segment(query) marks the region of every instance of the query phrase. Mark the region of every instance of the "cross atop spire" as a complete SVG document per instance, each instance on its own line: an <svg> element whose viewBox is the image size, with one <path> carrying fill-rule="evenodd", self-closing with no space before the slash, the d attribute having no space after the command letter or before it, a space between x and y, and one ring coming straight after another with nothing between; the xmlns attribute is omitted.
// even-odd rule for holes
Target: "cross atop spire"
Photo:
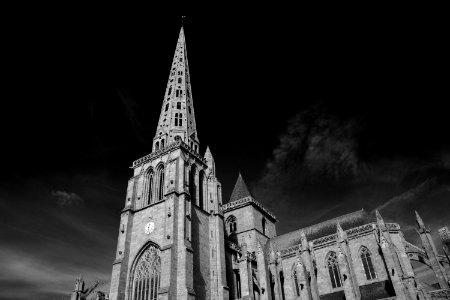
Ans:
<svg viewBox="0 0 450 300"><path fill-rule="evenodd" d="M181 27L171 68L158 124L153 144L153 151L156 151L175 141L180 140L191 146L191 148L198 152L199 146L199 141L197 135L190 78L188 64L185 38L183 26Z"/></svg>

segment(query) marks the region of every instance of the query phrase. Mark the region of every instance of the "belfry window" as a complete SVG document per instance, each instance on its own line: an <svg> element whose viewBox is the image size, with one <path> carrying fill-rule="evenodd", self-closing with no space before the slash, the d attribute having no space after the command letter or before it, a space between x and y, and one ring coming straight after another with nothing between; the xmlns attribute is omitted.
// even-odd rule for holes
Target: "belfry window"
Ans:
<svg viewBox="0 0 450 300"><path fill-rule="evenodd" d="M370 252L366 247L362 247L360 250L360 255L363 265L367 280L371 280L375 278L376 278L376 274L374 268L371 257L371 253Z"/></svg>
<svg viewBox="0 0 450 300"><path fill-rule="evenodd" d="M152 169L149 169L146 173L144 183L145 183L144 192L144 198L145 196L147 200L146 203L147 205L151 204L153 199L153 180L154 178Z"/></svg>
<svg viewBox="0 0 450 300"><path fill-rule="evenodd" d="M136 300L157 300L158 296L158 291L160 284L161 260L159 255L159 251L155 246L150 246L141 256L138 261L133 271L131 291L129 299Z"/></svg>
<svg viewBox="0 0 450 300"><path fill-rule="evenodd" d="M329 272L331 283L333 288L341 287L342 285L340 272L336 253L334 252L330 252L327 257L327 264Z"/></svg>
<svg viewBox="0 0 450 300"><path fill-rule="evenodd" d="M182 97L182 90L178 89L177 91L176 89L176 97Z"/></svg>
<svg viewBox="0 0 450 300"><path fill-rule="evenodd" d="M177 102L177 106L176 107L177 109L181 109L181 102Z"/></svg>
<svg viewBox="0 0 450 300"><path fill-rule="evenodd" d="M181 84L182 82L182 78L180 78L182 77L178 78L178 83Z"/></svg>
<svg viewBox="0 0 450 300"><path fill-rule="evenodd" d="M167 103L165 107L165 111L168 111L169 105L169 103Z"/></svg>
<svg viewBox="0 0 450 300"><path fill-rule="evenodd" d="M171 95L172 90L172 86L170 86L168 91L168 95Z"/></svg>
<svg viewBox="0 0 450 300"><path fill-rule="evenodd" d="M161 141L161 149L165 148L164 147L165 140L163 138Z"/></svg>
<svg viewBox="0 0 450 300"><path fill-rule="evenodd" d="M183 71L178 71L178 75L183 75Z"/></svg>
<svg viewBox="0 0 450 300"><path fill-rule="evenodd" d="M157 198L159 201L163 200L164 196L164 168L162 165L158 170L158 185Z"/></svg>

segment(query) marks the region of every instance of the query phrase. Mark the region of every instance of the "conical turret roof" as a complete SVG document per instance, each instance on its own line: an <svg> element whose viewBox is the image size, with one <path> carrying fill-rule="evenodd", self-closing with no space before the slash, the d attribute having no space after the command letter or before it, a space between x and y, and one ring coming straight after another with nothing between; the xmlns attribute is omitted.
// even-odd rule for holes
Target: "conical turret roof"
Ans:
<svg viewBox="0 0 450 300"><path fill-rule="evenodd" d="M244 181L244 180L240 172L231 195L229 203L249 196L253 197Z"/></svg>

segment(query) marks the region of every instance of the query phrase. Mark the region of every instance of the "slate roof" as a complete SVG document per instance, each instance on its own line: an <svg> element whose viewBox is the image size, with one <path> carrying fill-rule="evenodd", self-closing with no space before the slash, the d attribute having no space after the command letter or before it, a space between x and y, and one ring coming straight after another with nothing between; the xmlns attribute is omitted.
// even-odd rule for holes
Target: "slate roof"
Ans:
<svg viewBox="0 0 450 300"><path fill-rule="evenodd" d="M231 202L250 196L254 198L253 196L247 187L247 186L244 181L242 176L239 172L239 174L238 178L236 182L230 198L229 202Z"/></svg>
<svg viewBox="0 0 450 300"><path fill-rule="evenodd" d="M337 232L336 228L338 221L344 230L346 230L376 221L375 218L362 209L348 214L347 214L316 224L271 238L267 246L272 245L273 249L281 250L300 244L300 233L304 230L308 241L311 241L318 238L333 234Z"/></svg>

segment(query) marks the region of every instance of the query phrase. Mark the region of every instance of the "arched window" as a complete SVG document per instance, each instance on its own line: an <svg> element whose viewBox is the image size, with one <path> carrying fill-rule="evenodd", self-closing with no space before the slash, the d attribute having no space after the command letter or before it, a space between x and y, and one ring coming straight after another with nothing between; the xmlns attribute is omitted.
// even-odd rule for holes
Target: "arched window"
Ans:
<svg viewBox="0 0 450 300"><path fill-rule="evenodd" d="M158 185L157 198L159 201L163 200L164 196L164 168L162 165L158 170Z"/></svg>
<svg viewBox="0 0 450 300"><path fill-rule="evenodd" d="M199 174L199 207L205 209L204 204L204 189L205 179L204 172L202 169Z"/></svg>
<svg viewBox="0 0 450 300"><path fill-rule="evenodd" d="M339 267L336 253L334 252L330 252L327 257L327 264L332 285L333 288L341 287L342 285Z"/></svg>
<svg viewBox="0 0 450 300"><path fill-rule="evenodd" d="M367 247L361 247L360 252L360 256L362 261L366 276L367 279L370 280L376 278L376 274L373 265L370 252Z"/></svg>
<svg viewBox="0 0 450 300"><path fill-rule="evenodd" d="M264 218L262 218L262 230L264 235L266 235L266 219Z"/></svg>
<svg viewBox="0 0 450 300"><path fill-rule="evenodd" d="M182 82L182 78L178 78L178 83L181 84Z"/></svg>
<svg viewBox="0 0 450 300"><path fill-rule="evenodd" d="M229 234L234 233L236 231L237 227L236 217L234 215L230 215L226 220L226 226L229 232Z"/></svg>
<svg viewBox="0 0 450 300"><path fill-rule="evenodd" d="M180 127L181 125L182 127L182 115L180 112L179 117L179 123L178 121Z"/></svg>
<svg viewBox="0 0 450 300"><path fill-rule="evenodd" d="M164 147L165 141L163 138L161 141L161 149L165 148Z"/></svg>
<svg viewBox="0 0 450 300"><path fill-rule="evenodd" d="M189 178L189 191L192 203L196 203L196 193L197 189L196 182L196 168L195 164L193 164L190 171Z"/></svg>
<svg viewBox="0 0 450 300"><path fill-rule="evenodd" d="M168 95L171 95L172 90L172 86L170 86L168 91Z"/></svg>
<svg viewBox="0 0 450 300"><path fill-rule="evenodd" d="M285 300L285 291L284 280L284 276L283 271L280 271L279 276L280 274L280 278L281 292L281 296L282 300Z"/></svg>
<svg viewBox="0 0 450 300"><path fill-rule="evenodd" d="M175 126L178 126L178 113L175 113Z"/></svg>
<svg viewBox="0 0 450 300"><path fill-rule="evenodd" d="M165 107L165 111L168 111L169 105L169 103L167 103Z"/></svg>
<svg viewBox="0 0 450 300"><path fill-rule="evenodd" d="M299 281L298 278L297 273L296 264L294 264L293 269L292 275L294 283L296 296L299 297L300 295Z"/></svg>
<svg viewBox="0 0 450 300"><path fill-rule="evenodd" d="M181 102L177 102L177 106L176 107L177 109L181 109Z"/></svg>
<svg viewBox="0 0 450 300"><path fill-rule="evenodd" d="M159 142L156 142L155 145L155 151L158 151L159 149Z"/></svg>
<svg viewBox="0 0 450 300"><path fill-rule="evenodd" d="M154 176L153 171L154 170L150 169L146 172L145 179L144 192L144 196L146 200L146 204L148 205L152 203L153 197L153 184Z"/></svg>
<svg viewBox="0 0 450 300"><path fill-rule="evenodd" d="M159 255L159 251L155 246L150 246L141 256L136 264L132 277L131 297L128 298L131 300L156 300L158 297L158 291L160 284L161 260Z"/></svg>

